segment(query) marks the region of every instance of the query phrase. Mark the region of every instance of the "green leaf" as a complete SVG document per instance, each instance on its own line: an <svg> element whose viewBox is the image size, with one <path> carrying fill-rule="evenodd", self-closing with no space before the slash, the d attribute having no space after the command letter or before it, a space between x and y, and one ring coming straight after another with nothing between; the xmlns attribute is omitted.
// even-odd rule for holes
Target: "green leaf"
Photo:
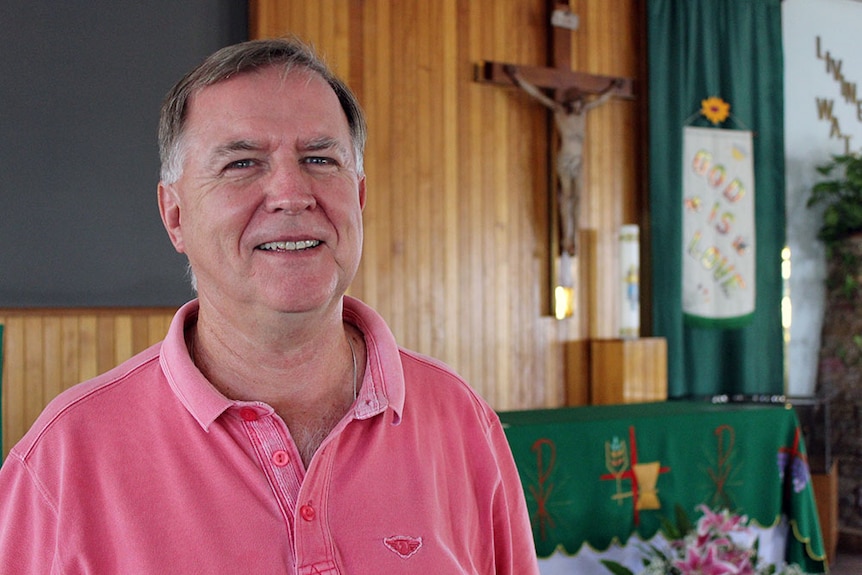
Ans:
<svg viewBox="0 0 862 575"><path fill-rule="evenodd" d="M689 532L693 531L694 526L688 516L684 509L681 505L677 504L675 507L675 514L677 525L680 531L683 536Z"/></svg>
<svg viewBox="0 0 862 575"><path fill-rule="evenodd" d="M667 518L663 516L659 517L660 526L660 530L664 536L668 539L672 540L681 538L682 534L676 524L672 522Z"/></svg>
<svg viewBox="0 0 862 575"><path fill-rule="evenodd" d="M616 562L608 560L599 560L603 565L615 575L635 575L632 571L620 564Z"/></svg>

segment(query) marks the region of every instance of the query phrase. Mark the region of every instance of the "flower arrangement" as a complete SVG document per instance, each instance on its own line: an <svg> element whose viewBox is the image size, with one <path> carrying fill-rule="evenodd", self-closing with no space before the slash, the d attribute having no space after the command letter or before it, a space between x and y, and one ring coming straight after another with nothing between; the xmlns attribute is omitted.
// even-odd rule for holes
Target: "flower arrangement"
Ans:
<svg viewBox="0 0 862 575"><path fill-rule="evenodd" d="M732 514L727 510L714 512L702 504L698 509L704 514L693 527L681 509L677 509L677 523L662 521L662 532L667 542L666 549L654 544L649 546L641 575L806 575L797 565L776 566L771 564L760 564L758 557L758 543L756 538L751 546L745 544L749 532L747 516ZM632 571L617 562L602 560L603 565L615 575L635 575Z"/></svg>

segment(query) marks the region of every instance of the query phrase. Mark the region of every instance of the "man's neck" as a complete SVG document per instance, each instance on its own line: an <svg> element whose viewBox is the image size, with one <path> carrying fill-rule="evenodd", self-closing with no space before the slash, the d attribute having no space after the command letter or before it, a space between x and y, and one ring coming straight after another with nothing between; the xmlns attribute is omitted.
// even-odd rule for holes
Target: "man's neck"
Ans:
<svg viewBox="0 0 862 575"><path fill-rule="evenodd" d="M243 322L227 318L216 309L202 303L196 325L187 328L187 341L193 361L217 390L230 399L248 401L261 401L273 407L286 423L306 465L320 444L352 405L355 391L361 384L366 358L366 352L362 335L356 328L343 322L341 305L337 306L337 317L331 313L314 317L274 316L265 321L247 316Z"/></svg>

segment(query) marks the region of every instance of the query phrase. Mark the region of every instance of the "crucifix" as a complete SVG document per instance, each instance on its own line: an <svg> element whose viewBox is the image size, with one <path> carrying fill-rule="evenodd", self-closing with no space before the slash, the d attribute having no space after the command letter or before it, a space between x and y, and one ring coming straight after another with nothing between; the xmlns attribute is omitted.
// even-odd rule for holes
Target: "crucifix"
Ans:
<svg viewBox="0 0 862 575"><path fill-rule="evenodd" d="M578 28L578 17L570 11L569 6L556 0L550 0L552 35L550 50L554 67L538 67L495 62L483 62L476 70L476 81L508 86L517 86L552 112L559 142L556 157L556 177L552 205L551 243L553 256L561 258L553 284L555 298L561 297L560 287L564 288L564 297L570 301L561 307L559 300L554 303L554 313L559 318L571 315L573 280L571 276L571 261L577 253L577 223L579 198L583 185L582 169L587 116L589 111L603 104L611 97L633 98L632 83L630 79L581 73L571 70L571 31Z"/></svg>

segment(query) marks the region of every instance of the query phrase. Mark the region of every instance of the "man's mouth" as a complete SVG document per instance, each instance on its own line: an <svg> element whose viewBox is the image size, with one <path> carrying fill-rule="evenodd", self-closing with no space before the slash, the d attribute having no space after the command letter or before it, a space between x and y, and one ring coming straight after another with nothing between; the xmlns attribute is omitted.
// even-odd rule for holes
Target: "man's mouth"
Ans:
<svg viewBox="0 0 862 575"><path fill-rule="evenodd" d="M318 240L302 240L298 241L279 241L269 242L259 245L257 249L268 251L300 251L316 247L322 243Z"/></svg>

